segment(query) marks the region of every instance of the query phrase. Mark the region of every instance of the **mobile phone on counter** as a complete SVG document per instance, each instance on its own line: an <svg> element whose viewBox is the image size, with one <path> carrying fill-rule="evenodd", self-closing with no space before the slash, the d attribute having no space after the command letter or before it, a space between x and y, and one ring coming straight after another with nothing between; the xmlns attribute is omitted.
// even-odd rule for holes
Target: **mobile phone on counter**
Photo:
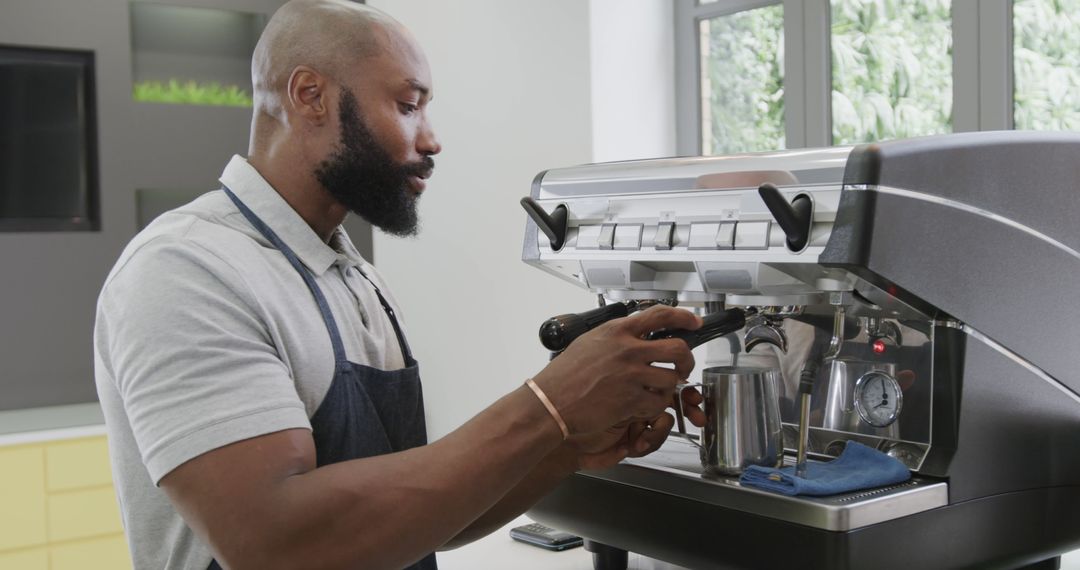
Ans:
<svg viewBox="0 0 1080 570"><path fill-rule="evenodd" d="M526 525L515 527L510 530L510 535L513 539L549 550L560 551L583 545L582 538L563 531L557 530L538 523Z"/></svg>

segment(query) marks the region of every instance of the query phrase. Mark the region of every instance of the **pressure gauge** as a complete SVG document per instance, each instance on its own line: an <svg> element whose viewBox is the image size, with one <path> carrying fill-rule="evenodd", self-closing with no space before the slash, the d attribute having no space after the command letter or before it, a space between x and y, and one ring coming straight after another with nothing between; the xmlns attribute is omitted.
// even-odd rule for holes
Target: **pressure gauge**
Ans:
<svg viewBox="0 0 1080 570"><path fill-rule="evenodd" d="M894 377L883 371L878 370L866 373L857 380L854 392L855 407L863 421L875 427L883 428L890 425L896 421L902 408L903 395L899 383Z"/></svg>

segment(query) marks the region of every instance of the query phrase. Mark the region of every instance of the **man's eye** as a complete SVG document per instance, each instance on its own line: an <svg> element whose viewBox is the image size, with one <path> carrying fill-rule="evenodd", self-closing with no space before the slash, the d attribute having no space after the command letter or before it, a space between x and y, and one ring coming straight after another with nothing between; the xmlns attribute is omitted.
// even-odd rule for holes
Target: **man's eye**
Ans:
<svg viewBox="0 0 1080 570"><path fill-rule="evenodd" d="M401 110L404 114L411 114L418 110L418 106L408 103L399 103Z"/></svg>

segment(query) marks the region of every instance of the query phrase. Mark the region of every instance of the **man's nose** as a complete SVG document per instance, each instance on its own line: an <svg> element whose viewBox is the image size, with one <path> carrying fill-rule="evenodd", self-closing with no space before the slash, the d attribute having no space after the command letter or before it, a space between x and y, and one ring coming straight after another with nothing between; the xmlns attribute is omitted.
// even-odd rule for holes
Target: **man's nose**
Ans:
<svg viewBox="0 0 1080 570"><path fill-rule="evenodd" d="M417 141L417 151L426 156L431 156L440 153L442 149L439 141L429 120L425 119L421 128Z"/></svg>

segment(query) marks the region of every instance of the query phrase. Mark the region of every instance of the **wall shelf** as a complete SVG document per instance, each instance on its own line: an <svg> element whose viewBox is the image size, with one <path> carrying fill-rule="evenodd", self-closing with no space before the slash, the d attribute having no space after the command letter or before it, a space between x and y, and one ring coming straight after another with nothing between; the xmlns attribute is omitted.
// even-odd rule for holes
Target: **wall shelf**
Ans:
<svg viewBox="0 0 1080 570"><path fill-rule="evenodd" d="M250 61L255 45L268 19L264 14L260 14L134 1L129 4L131 31L133 99L139 102L251 107Z"/></svg>

